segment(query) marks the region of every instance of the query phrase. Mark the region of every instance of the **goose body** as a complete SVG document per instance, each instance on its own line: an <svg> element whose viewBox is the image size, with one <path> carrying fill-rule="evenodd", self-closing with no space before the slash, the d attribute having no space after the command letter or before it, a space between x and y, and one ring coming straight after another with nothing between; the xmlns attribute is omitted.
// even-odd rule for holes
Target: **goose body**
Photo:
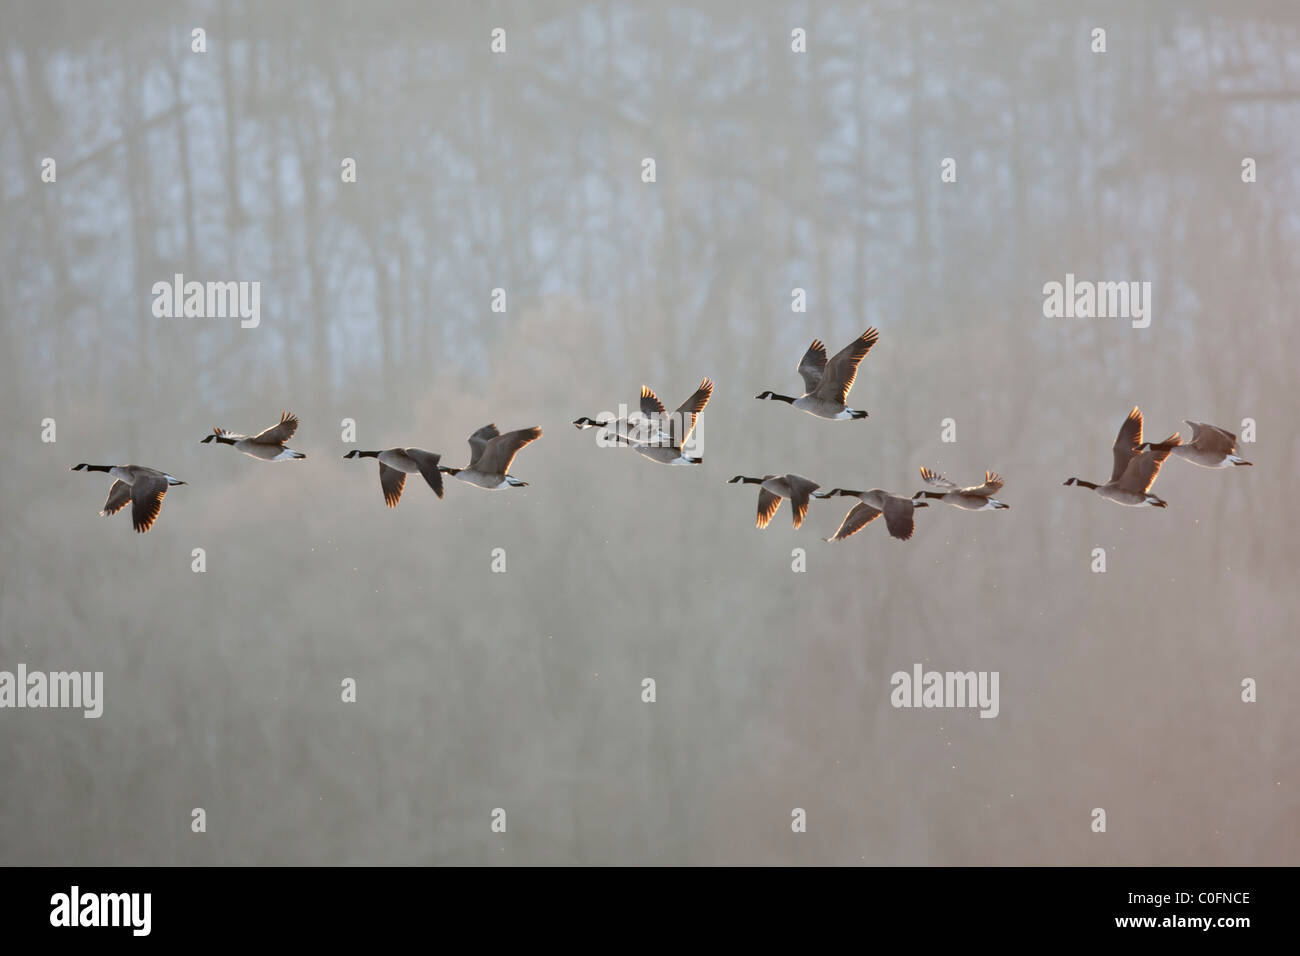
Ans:
<svg viewBox="0 0 1300 956"><path fill-rule="evenodd" d="M859 502L847 514L835 534L825 540L829 542L840 541L851 537L883 514L889 535L897 540L909 540L914 532L914 509L929 506L923 501L917 501L879 489L859 491L836 488L814 496L820 498L843 496L858 498Z"/></svg>
<svg viewBox="0 0 1300 956"><path fill-rule="evenodd" d="M469 464L463 468L438 467L441 472L452 475L462 481L487 490L496 490L511 487L525 487L529 483L507 473L515 457L521 449L542 436L542 429L537 426L501 434L493 423L479 429L469 437L471 455Z"/></svg>
<svg viewBox="0 0 1300 956"><path fill-rule="evenodd" d="M213 433L202 439L201 443L215 442L232 446L238 451L263 461L301 460L307 458L305 454L289 448L285 444L294 434L299 426L299 418L285 411L279 422L254 436L248 436L229 432L214 426Z"/></svg>
<svg viewBox="0 0 1300 956"><path fill-rule="evenodd" d="M122 510L128 504L132 504L132 524L137 533L145 533L150 529L160 513L162 502L168 488L185 482L159 470L137 465L94 465L79 463L69 470L101 472L109 474L114 480L100 515L111 516Z"/></svg>
<svg viewBox="0 0 1300 956"><path fill-rule="evenodd" d="M923 479L927 484L944 489L940 492L920 491L913 496L914 501L921 498L940 500L963 510L977 511L996 510L1004 510L1010 507L992 496L1003 487L1004 481L999 475L991 471L986 471L985 483L979 486L960 487L943 476L936 473L925 467L921 467L920 472Z"/></svg>
<svg viewBox="0 0 1300 956"><path fill-rule="evenodd" d="M1252 466L1252 462L1244 460L1237 453L1237 435L1216 426L1184 420L1192 428L1193 434L1189 442L1172 445L1146 443L1146 449L1168 450L1173 456L1204 468L1224 468L1238 466Z"/></svg>
<svg viewBox="0 0 1300 956"><path fill-rule="evenodd" d="M1102 485L1071 477L1063 483L1093 490L1101 497L1114 503L1132 507L1167 507L1167 502L1150 492L1163 463L1182 441L1177 431L1162 442L1150 444L1145 452L1142 436L1143 420L1139 407L1135 405L1121 426L1113 450L1114 463L1110 480Z"/></svg>
<svg viewBox="0 0 1300 956"><path fill-rule="evenodd" d="M402 495L407 474L420 474L441 500L444 494L442 472L439 468L440 455L417 448L399 448L376 451L364 451L354 450L345 455L343 459L360 458L374 458L378 460L381 488L386 504L391 508L396 507Z"/></svg>
<svg viewBox="0 0 1300 956"><path fill-rule="evenodd" d="M784 402L801 411L828 420L856 420L868 417L867 411L850 408L846 405L849 392L855 381L859 364L879 339L879 332L873 326L828 361L825 345L819 340L814 340L801 360L797 369L804 382L806 392L798 397L782 395L769 390L758 394L756 398Z"/></svg>
<svg viewBox="0 0 1300 956"><path fill-rule="evenodd" d="M641 455L655 462L672 465L692 465L702 463L702 458L688 454L686 448L693 434L700 414L709 402L714 386L713 382L706 376L692 394L670 415L652 389L643 385L640 397L640 417L634 421L631 417L608 421L598 421L585 416L574 421L574 425L580 429L594 427L604 428L614 444L628 446Z"/></svg>
<svg viewBox="0 0 1300 956"><path fill-rule="evenodd" d="M760 530L766 528L779 508L782 498L791 500L793 524L797 530L801 526L809 506L811 495L821 486L811 480L795 474L781 475L768 475L758 478L736 475L727 483L756 484L760 486L757 511L756 526Z"/></svg>

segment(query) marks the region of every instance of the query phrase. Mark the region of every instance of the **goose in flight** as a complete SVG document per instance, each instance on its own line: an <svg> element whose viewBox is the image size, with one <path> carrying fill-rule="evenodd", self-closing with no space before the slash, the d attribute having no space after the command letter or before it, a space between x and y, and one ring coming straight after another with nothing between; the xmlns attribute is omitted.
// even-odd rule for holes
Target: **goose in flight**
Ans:
<svg viewBox="0 0 1300 956"><path fill-rule="evenodd" d="M602 437L608 437L609 444L627 446L653 461L673 465L699 464L703 459L685 453L700 414L708 403L715 384L706 376L693 394L670 415L652 389L643 385L641 389L639 414L620 419L598 420L585 416L573 421L574 426L580 429L596 427L603 429Z"/></svg>
<svg viewBox="0 0 1300 956"><path fill-rule="evenodd" d="M104 516L114 515L130 503L132 507L132 522L136 532L145 533L152 527L160 512L163 499L169 487L187 483L161 471L137 465L94 465L80 463L71 467L71 471L105 472L115 479L100 514Z"/></svg>
<svg viewBox="0 0 1300 956"><path fill-rule="evenodd" d="M1143 417L1136 404L1120 428L1113 449L1114 464L1110 480L1100 485L1072 477L1062 483L1067 486L1074 485L1092 490L1105 499L1121 505L1136 507L1146 506L1165 508L1168 502L1149 492L1163 463L1182 440L1177 432L1143 452Z"/></svg>
<svg viewBox="0 0 1300 956"><path fill-rule="evenodd" d="M1216 426L1184 420L1193 430L1191 442L1170 445L1147 443L1142 448L1171 452L1173 456L1206 468L1221 468L1237 466L1252 466L1252 462L1244 460L1237 453L1237 435Z"/></svg>
<svg viewBox="0 0 1300 956"><path fill-rule="evenodd" d="M857 498L860 502L847 513L836 533L824 541L839 541L849 538L883 514L888 532L896 540L909 540L914 532L914 512L916 508L929 507L925 501L918 501L877 489L859 491L836 488L827 492L813 495L819 498L845 496Z"/></svg>
<svg viewBox="0 0 1300 956"><path fill-rule="evenodd" d="M215 442L232 446L238 451L255 458L266 461L301 460L307 458L305 454L288 448L285 443L293 436L299 426L299 418L287 412L283 412L279 422L254 436L249 436L228 432L223 429L214 427L213 433L202 439L201 443Z"/></svg>
<svg viewBox="0 0 1300 956"><path fill-rule="evenodd" d="M520 450L542 436L542 429L537 426L501 434L493 423L479 429L468 438L471 451L470 463L465 468L453 468L438 466L440 471L483 489L492 490L514 487L525 487L529 484L507 473L512 462Z"/></svg>
<svg viewBox="0 0 1300 956"><path fill-rule="evenodd" d="M407 474L420 473L440 500L444 494L442 474L439 468L440 455L417 448L399 448L376 451L364 451L354 450L345 455L343 459L362 458L378 458L381 487L387 507L392 508L397 506L403 492Z"/></svg>
<svg viewBox="0 0 1300 956"><path fill-rule="evenodd" d="M855 381L859 364L879 339L879 332L872 326L828 361L825 344L815 339L799 363L798 371L804 381L805 393L799 397L785 396L769 390L756 395L758 399L782 401L804 412L829 420L849 420L866 418L869 414L864 410L851 409L846 404L849 392Z"/></svg>
<svg viewBox="0 0 1300 956"><path fill-rule="evenodd" d="M755 484L759 485L756 527L761 530L766 528L779 508L783 498L789 499L792 503L794 528L800 528L808 509L810 496L821 485L799 475L789 474L785 475L766 475L760 478L737 475L727 483Z"/></svg>
<svg viewBox="0 0 1300 956"><path fill-rule="evenodd" d="M939 492L919 491L913 496L913 501L922 498L941 500L960 509L975 511L1008 509L1010 506L993 497L1004 485L1004 481L996 472L986 471L985 483L979 486L959 487L953 482L925 467L920 467L920 473L926 483L945 490Z"/></svg>

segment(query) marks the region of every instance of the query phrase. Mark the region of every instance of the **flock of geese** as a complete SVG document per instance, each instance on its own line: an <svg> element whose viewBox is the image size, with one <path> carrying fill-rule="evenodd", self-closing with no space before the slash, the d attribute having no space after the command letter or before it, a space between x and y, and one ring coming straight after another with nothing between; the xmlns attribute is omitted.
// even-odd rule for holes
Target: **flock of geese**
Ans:
<svg viewBox="0 0 1300 956"><path fill-rule="evenodd" d="M848 497L858 499L828 542L848 539L883 514L889 536L906 541L914 534L914 511L936 500L967 511L1005 510L1011 507L993 496L1005 485L1000 475L988 470L981 485L962 487L923 466L919 474L933 490L921 490L909 497L877 488L864 491L837 488L822 492L818 483L797 474L737 475L727 483L759 485L756 527L766 529L785 498L790 501L794 528L801 528L812 498ZM1193 439L1184 443L1177 431L1161 442L1144 442L1142 414L1136 405L1121 426L1113 450L1111 479L1101 485L1072 477L1063 483L1088 489L1114 504L1165 508L1168 504L1150 491L1163 464L1171 455L1205 468L1220 468L1252 465L1237 454L1237 436L1217 426L1188 421ZM443 467L438 453L412 447L350 452L343 459L376 458L384 501L391 509L400 501L408 474L420 474L439 498L444 496L444 473L486 491L529 485L509 472L517 453L543 435L539 426L502 433L491 423L469 435L470 459L464 468ZM583 416L572 422L579 429L600 428L602 443L627 448L655 462L670 465L699 465L703 458L688 454L689 440L713 392L714 382L707 378L671 415L651 389L642 385L638 416L599 419ZM805 391L798 398L763 390L756 399L778 401L824 420L865 420L869 413L846 405L860 364L880 338L877 329L870 328L828 360L825 344L815 338L797 366ZM187 483L161 470L137 465L92 465L80 462L69 470L107 473L114 479L100 515L114 515L131 503L133 528L147 533L158 517L168 488ZM308 456L286 446L299 427L299 418L285 411L276 424L251 437L216 428L200 442L224 444L260 461L301 461Z"/></svg>

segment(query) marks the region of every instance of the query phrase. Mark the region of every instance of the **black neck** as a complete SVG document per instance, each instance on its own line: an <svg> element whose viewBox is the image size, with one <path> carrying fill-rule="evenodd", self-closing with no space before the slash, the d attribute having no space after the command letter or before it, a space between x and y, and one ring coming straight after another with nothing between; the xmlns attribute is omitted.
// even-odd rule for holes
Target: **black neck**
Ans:
<svg viewBox="0 0 1300 956"><path fill-rule="evenodd" d="M224 444L232 445L236 443L237 440L223 436L214 436L215 441L219 443Z"/></svg>
<svg viewBox="0 0 1300 956"><path fill-rule="evenodd" d="M1074 479L1074 483L1080 487L1094 490L1098 488L1098 484L1078 479Z"/></svg>
<svg viewBox="0 0 1300 956"><path fill-rule="evenodd" d="M370 458L378 458L380 454L380 451L355 451L349 455L349 457Z"/></svg>
<svg viewBox="0 0 1300 956"><path fill-rule="evenodd" d="M114 466L108 465L93 465L85 464L75 469L76 470L84 470L98 472L109 473Z"/></svg>
<svg viewBox="0 0 1300 956"><path fill-rule="evenodd" d="M939 493L927 491L922 491L917 494L930 499L941 499L945 497L945 493Z"/></svg>
<svg viewBox="0 0 1300 956"><path fill-rule="evenodd" d="M783 395L768 391L758 397L770 400L775 400L791 404L796 400L795 397Z"/></svg>

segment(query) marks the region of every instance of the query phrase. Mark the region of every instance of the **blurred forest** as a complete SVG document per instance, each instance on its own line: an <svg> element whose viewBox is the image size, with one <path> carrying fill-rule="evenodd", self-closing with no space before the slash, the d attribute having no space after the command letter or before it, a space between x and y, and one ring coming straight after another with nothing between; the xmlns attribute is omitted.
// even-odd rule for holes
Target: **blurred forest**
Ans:
<svg viewBox="0 0 1300 956"><path fill-rule="evenodd" d="M1300 857L1297 540L1296 307L1300 257L1300 6L1282 2L663 2L6 2L0 20L0 417L8 448L0 507L0 668L104 670L106 713L0 712L0 863L360 863L1295 864ZM846 543L824 544L848 506L820 500L796 533L786 504L765 533L754 530L754 491L724 484L731 475L796 472L834 486L915 492L921 464L974 484L988 467L1007 477L1005 514L920 511L913 541L890 541L879 522ZM1155 439L1191 420L1259 427L1250 468L1214 473L1171 460L1158 481L1168 511L1122 510L1060 483L1070 475L1105 481L1116 428L1136 403ZM531 487L488 495L450 479L443 502L413 479L395 512L384 507L373 462L340 462L347 449L420 445L463 465L468 433L487 422L546 430L512 468ZM568 422L634 401L644 381L672 408L707 374L718 386L700 425L703 466L668 469L596 443ZM815 336L835 351L871 324L882 331L851 395L865 423L824 423L753 395L797 388L796 361ZM1002 715L891 709L889 675L918 661L941 670L1000 670ZM110 483L66 470L77 461L148 464L182 477L148 536L96 514ZM1152 282L1153 321L1043 318L1043 284L1078 278ZM192 280L261 282L261 321L153 317L151 285L178 272ZM299 413L305 463L267 465L198 440L214 425L254 433L285 409ZM1107 808L1109 833L1089 832L1091 808ZM790 833L791 808L808 810L808 833ZM1240 703L1244 677L1259 680L1259 703ZM191 808L206 808L208 833L190 833ZM492 808L508 810L508 833L489 831ZM492 28L507 30L507 53L489 52ZM807 30L808 53L790 52L792 28ZM57 183L40 182L42 158L57 159ZM657 679L658 702L641 703L642 678ZM808 573L791 573L794 547L807 548ZM944 157L957 159L957 183L939 181ZM357 445L339 441L344 418L357 421ZM356 704L339 701L347 676L359 681ZM207 53L191 53L192 28L206 29ZM356 159L357 182L340 182L342 158ZM807 289L807 313L790 311L794 287ZM642 157L656 159L657 182L641 182ZM506 549L507 573L491 573L492 549ZM957 421L957 443L939 441L944 418Z"/></svg>

